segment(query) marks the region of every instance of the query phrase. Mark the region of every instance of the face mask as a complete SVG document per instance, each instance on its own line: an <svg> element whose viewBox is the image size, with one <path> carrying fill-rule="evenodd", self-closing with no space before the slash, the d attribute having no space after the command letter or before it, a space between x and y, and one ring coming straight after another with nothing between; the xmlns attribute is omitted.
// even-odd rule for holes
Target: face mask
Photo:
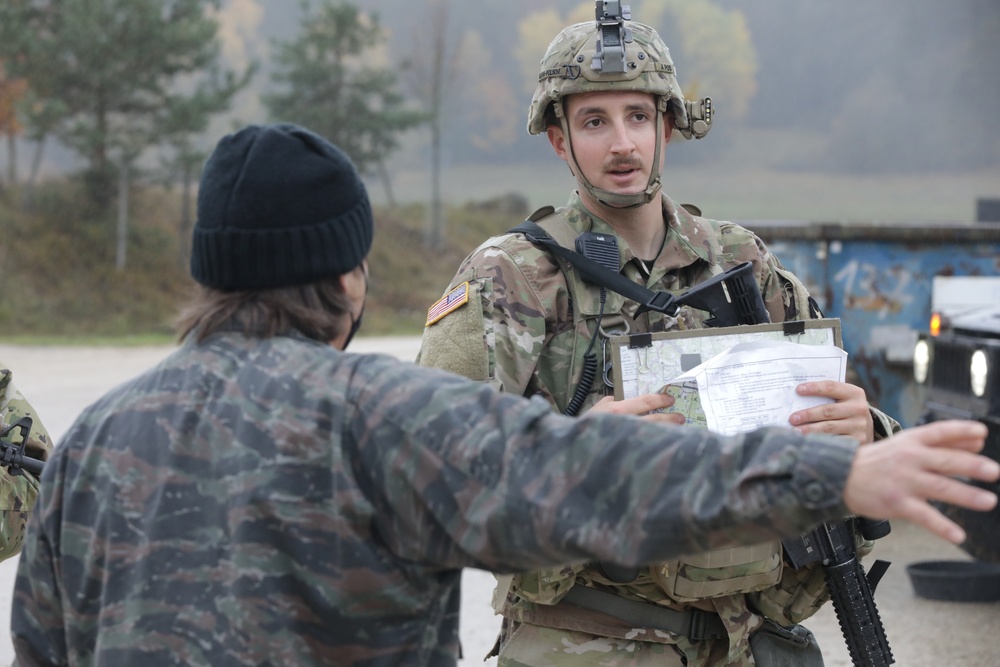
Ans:
<svg viewBox="0 0 1000 667"><path fill-rule="evenodd" d="M348 334L343 344L343 348L345 351L349 344L356 333L360 329L364 308L364 304L362 307L362 311L356 320L352 320L352 324Z"/></svg>
<svg viewBox="0 0 1000 667"><path fill-rule="evenodd" d="M349 344L354 336L360 328L361 324L368 292L368 278L367 271L364 272L365 282L365 302L363 302L361 311L356 319L352 319L351 327L345 340L342 349L346 350Z"/></svg>

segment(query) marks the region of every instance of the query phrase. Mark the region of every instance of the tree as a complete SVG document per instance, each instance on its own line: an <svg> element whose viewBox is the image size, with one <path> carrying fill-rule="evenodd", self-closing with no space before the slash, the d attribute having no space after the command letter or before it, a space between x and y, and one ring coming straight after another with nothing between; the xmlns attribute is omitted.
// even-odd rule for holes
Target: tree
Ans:
<svg viewBox="0 0 1000 667"><path fill-rule="evenodd" d="M7 181L10 186L15 186L17 178L16 165L16 137L21 133L22 129L15 112L16 105L25 94L26 82L22 79L16 79L8 77L4 65L0 61L0 135L6 136L8 148L8 172ZM4 182L0 178L0 186Z"/></svg>
<svg viewBox="0 0 1000 667"><path fill-rule="evenodd" d="M518 40L513 50L518 67L521 90L530 97L537 88L540 63L551 41L566 27L573 24L595 20L595 8L593 2L584 2L577 5L563 17L553 9L546 9L526 14L517 25Z"/></svg>
<svg viewBox="0 0 1000 667"><path fill-rule="evenodd" d="M12 76L25 78L34 102L47 110L48 128L61 142L87 160L85 175L90 198L100 213L108 212L116 187L117 168L137 159L145 149L160 142L166 126L176 127L180 122L171 116L180 106L190 111L190 100L198 100L198 113L189 117L188 132L205 126L208 116L226 109L233 95L246 83L248 73L241 79L219 67L220 51L216 37L217 23L208 13L219 7L219 0L7 0L0 8L0 58L5 58ZM53 109L61 113L52 119Z"/></svg>
<svg viewBox="0 0 1000 667"><path fill-rule="evenodd" d="M757 55L744 14L738 9L726 10L711 0L647 0L643 7L644 16L654 25L670 49L678 70L678 77L687 99L712 95L724 103L717 106L728 120L740 120L746 116L750 103L757 91Z"/></svg>
<svg viewBox="0 0 1000 667"><path fill-rule="evenodd" d="M209 151L197 149L191 136L184 134L177 134L169 144L169 153L161 158L161 163L168 176L167 183L173 183L175 178L181 182L181 216L177 230L178 238L178 251L177 260L179 266L186 267L190 258L191 246L191 237L194 219L192 203L195 183L200 176L200 170L209 155Z"/></svg>
<svg viewBox="0 0 1000 667"><path fill-rule="evenodd" d="M364 15L353 4L325 1L314 12L309 2L302 2L301 32L296 40L275 43L275 71L271 79L286 88L283 92L266 95L264 101L273 119L301 124L326 137L348 154L361 174L378 174L392 203L391 187L383 160L398 148L400 134L426 121L424 114L405 108L403 96L396 91L397 75L392 68L378 65L380 51L387 39L377 14Z"/></svg>
<svg viewBox="0 0 1000 667"><path fill-rule="evenodd" d="M425 245L431 248L438 248L443 241L446 222L444 216L441 187L443 129L447 101L462 76L460 65L461 45L455 45L449 38L449 0L431 0L424 13L427 19L415 26L412 51L414 60L411 78L411 83L428 111L431 134L431 206L424 239Z"/></svg>
<svg viewBox="0 0 1000 667"><path fill-rule="evenodd" d="M162 128L162 138L167 145L167 151L161 155L161 163L168 175L180 179L182 200L181 217L178 227L178 261L181 266L186 266L190 256L190 248L193 219L191 203L194 184L200 174L200 168L209 154L208 150L196 148L196 138L206 131L213 110L227 107L232 95L249 83L251 77L256 70L256 64L250 64L240 81L212 89L198 91L191 96L174 98Z"/></svg>

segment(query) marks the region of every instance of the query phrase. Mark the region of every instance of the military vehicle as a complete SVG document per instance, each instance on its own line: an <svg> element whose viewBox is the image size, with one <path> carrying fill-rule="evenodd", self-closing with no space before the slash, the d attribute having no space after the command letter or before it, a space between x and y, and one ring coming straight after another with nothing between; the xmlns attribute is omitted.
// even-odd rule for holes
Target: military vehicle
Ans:
<svg viewBox="0 0 1000 667"><path fill-rule="evenodd" d="M938 277L934 278L932 290L932 310L928 330L920 334L914 349L913 367L915 380L922 389L923 401L922 423L954 418L975 419L988 425L989 434L984 453L1000 462L1000 277ZM1000 563L1000 506L987 514L946 507L945 512L966 530L968 538L963 547L973 558ZM1000 493L1000 483L980 485Z"/></svg>

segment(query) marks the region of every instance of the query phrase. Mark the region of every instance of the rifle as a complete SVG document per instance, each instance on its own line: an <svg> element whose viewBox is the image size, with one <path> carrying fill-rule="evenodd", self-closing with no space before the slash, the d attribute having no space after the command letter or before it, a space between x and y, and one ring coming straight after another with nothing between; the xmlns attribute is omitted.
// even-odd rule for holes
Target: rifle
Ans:
<svg viewBox="0 0 1000 667"><path fill-rule="evenodd" d="M875 587L890 565L889 561L875 560L867 575L857 557L851 521L840 521L823 524L798 538L782 541L787 561L796 569L817 561L823 565L828 590L853 663L857 667L885 667L895 662L873 597ZM706 281L674 300L675 305L686 305L711 312L714 317L705 323L711 326L765 323L769 321L759 290L746 263ZM892 530L888 521L859 517L856 522L864 539L875 540L886 535Z"/></svg>
<svg viewBox="0 0 1000 667"><path fill-rule="evenodd" d="M857 557L851 521L840 521L823 524L798 538L782 541L787 561L796 569L816 561L823 565L828 590L853 663L857 667L886 667L894 662L886 633L873 598L875 587L890 565L889 561L875 560L867 575ZM711 326L765 323L769 321L758 287L746 263L702 283L674 300L675 305L686 305L711 312L714 317L705 323ZM892 530L888 521L859 517L856 522L864 539L875 540L886 535Z"/></svg>
<svg viewBox="0 0 1000 667"><path fill-rule="evenodd" d="M795 568L814 562L822 562L829 591L854 667L883 667L895 662L873 597L874 589L890 563L876 559L867 577L857 558L853 530L848 520L823 524L810 532L783 542L786 559ZM636 315L652 310L674 317L682 305L709 312L713 316L704 322L710 327L718 327L767 323L770 319L752 271L752 263L744 262L695 286L678 296L665 292L655 292L630 280L580 252L574 252L559 245L531 219L511 231L524 233L532 242L545 247L574 266L584 280L612 290L640 304ZM890 533L889 522L862 518L857 519L865 539L876 539ZM626 583L634 579L639 570L602 562L606 574L611 580ZM617 265L617 251L612 257Z"/></svg>
<svg viewBox="0 0 1000 667"><path fill-rule="evenodd" d="M36 476L40 475L44 465L43 461L25 455L25 449L33 421L28 415L19 419L10 425L0 429L0 466L6 467L12 476L22 475L24 470L32 473ZM12 432L16 430L20 431L21 439L20 444L14 444Z"/></svg>
<svg viewBox="0 0 1000 667"><path fill-rule="evenodd" d="M889 566L889 562L880 560L874 562L867 576L856 556L854 533L848 521L824 524L796 539L783 541L786 558L796 569L811 563L818 562L823 564L829 593L853 663L857 667L884 667L893 663L894 659L873 596L877 584ZM857 521L862 536L870 540L881 538L890 531L888 520L877 521L861 517Z"/></svg>
<svg viewBox="0 0 1000 667"><path fill-rule="evenodd" d="M711 313L712 317L704 321L707 327L722 327L768 323L770 319L752 271L752 263L744 262L693 287L683 294L676 297L664 292L655 293L653 299L641 305L637 311L637 315L647 310L659 310L673 317L682 305Z"/></svg>

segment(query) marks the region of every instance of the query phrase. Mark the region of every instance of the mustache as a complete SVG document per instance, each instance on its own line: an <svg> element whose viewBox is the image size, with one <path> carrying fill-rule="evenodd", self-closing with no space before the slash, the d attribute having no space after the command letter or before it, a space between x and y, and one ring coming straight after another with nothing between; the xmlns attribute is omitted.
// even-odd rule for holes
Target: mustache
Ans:
<svg viewBox="0 0 1000 667"><path fill-rule="evenodd" d="M641 171L643 167L642 160L633 156L621 158L614 158L605 163L604 168L604 172L634 170Z"/></svg>

